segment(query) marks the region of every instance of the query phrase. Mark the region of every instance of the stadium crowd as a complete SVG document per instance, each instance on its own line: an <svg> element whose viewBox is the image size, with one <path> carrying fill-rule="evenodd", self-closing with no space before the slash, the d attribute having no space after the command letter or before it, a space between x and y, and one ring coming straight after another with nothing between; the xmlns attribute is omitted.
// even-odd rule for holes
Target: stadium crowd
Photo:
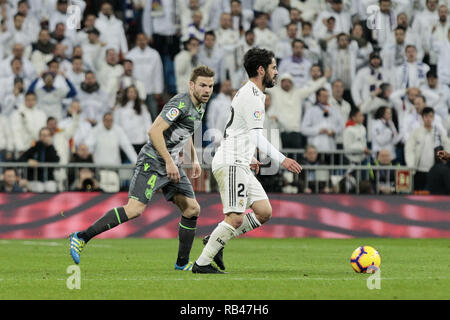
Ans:
<svg viewBox="0 0 450 320"><path fill-rule="evenodd" d="M215 93L207 107L203 145L219 145L230 110L231 99L246 79L242 57L249 48L259 47L274 51L278 64L279 78L277 86L267 90L265 124L273 144L284 149L305 149L301 162L305 165L331 164L330 155L319 157L321 153L337 150L348 150L343 163L368 165L367 185L359 185L370 193L375 180L387 182L375 192L390 193L395 191L393 172L370 170L370 166L399 165L415 168L414 189L450 194L449 184L438 180L444 177L450 184L450 170L444 161L434 157L440 147L450 152L450 36L449 1L427 0L90 0L0 0L0 162L11 162L11 167L3 171L2 191L54 192L63 190L67 180L70 190L100 190L102 180L115 180L114 175L104 170L100 177L91 170L32 169L40 162L66 163L93 163L101 166L135 162L137 154L148 138L147 131L163 105L176 93L188 90L190 70L204 63L215 70ZM298 180L283 174L279 186L271 186L276 179L267 182L268 191L315 193L312 183L320 179L318 192L334 192L326 182L330 177L317 171L305 171ZM29 163L29 174L19 176L12 163L17 161Z"/></svg>

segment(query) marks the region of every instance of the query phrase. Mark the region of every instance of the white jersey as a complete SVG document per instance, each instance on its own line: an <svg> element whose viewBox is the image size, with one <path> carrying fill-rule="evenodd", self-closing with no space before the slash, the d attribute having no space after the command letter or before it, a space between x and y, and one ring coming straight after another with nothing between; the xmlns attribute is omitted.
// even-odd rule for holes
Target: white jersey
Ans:
<svg viewBox="0 0 450 320"><path fill-rule="evenodd" d="M256 149L256 145L250 140L250 130L255 129L263 129L265 113L265 95L252 81L248 81L237 93L233 99L231 105L231 113L228 119L224 134L224 138L221 143L212 161L212 170L214 171L223 166L232 165L249 166Z"/></svg>

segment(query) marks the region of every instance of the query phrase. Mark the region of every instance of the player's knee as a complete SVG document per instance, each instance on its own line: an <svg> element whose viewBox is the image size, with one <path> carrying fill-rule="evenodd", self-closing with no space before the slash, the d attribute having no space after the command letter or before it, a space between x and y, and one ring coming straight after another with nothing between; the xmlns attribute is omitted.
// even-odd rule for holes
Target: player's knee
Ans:
<svg viewBox="0 0 450 320"><path fill-rule="evenodd" d="M137 205L128 203L124 208L127 215L128 219L133 219L138 217L141 216L145 209L145 205Z"/></svg>
<svg viewBox="0 0 450 320"><path fill-rule="evenodd" d="M272 213L272 208L270 205L259 209L258 211L255 211L255 214L259 222L262 224L266 222L271 219Z"/></svg>
<svg viewBox="0 0 450 320"><path fill-rule="evenodd" d="M187 218L198 217L200 213L200 205L197 203L192 203L184 210L183 215L183 216Z"/></svg>
<svg viewBox="0 0 450 320"><path fill-rule="evenodd" d="M243 215L241 214L230 214L225 218L225 222L232 226L232 227L236 229L240 227L242 225L243 221Z"/></svg>

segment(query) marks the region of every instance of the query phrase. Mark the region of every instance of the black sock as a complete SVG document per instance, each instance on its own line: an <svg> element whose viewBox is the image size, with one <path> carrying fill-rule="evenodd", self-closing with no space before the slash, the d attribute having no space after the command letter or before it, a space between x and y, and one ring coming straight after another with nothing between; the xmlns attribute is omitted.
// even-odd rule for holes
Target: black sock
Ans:
<svg viewBox="0 0 450 320"><path fill-rule="evenodd" d="M128 216L127 216L123 207L118 207L120 208L115 208L109 211L85 230L78 233L78 237L82 238L86 243L93 237L103 232L113 228L122 223L128 221Z"/></svg>
<svg viewBox="0 0 450 320"><path fill-rule="evenodd" d="M195 217L189 218L182 216L179 225L179 248L177 262L176 262L178 266L182 266L186 265L189 261L189 255L191 250L195 235L197 219L196 215Z"/></svg>

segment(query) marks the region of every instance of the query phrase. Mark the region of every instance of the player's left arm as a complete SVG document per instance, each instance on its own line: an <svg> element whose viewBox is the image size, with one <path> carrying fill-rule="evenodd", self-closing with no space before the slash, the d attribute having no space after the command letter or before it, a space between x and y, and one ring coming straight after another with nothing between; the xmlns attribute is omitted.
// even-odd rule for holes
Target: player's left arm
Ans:
<svg viewBox="0 0 450 320"><path fill-rule="evenodd" d="M255 128L250 130L250 138L255 145L256 145L258 149L267 155L288 170L294 173L301 173L302 167L296 161L285 156L280 152L266 139L262 133L262 128Z"/></svg>

